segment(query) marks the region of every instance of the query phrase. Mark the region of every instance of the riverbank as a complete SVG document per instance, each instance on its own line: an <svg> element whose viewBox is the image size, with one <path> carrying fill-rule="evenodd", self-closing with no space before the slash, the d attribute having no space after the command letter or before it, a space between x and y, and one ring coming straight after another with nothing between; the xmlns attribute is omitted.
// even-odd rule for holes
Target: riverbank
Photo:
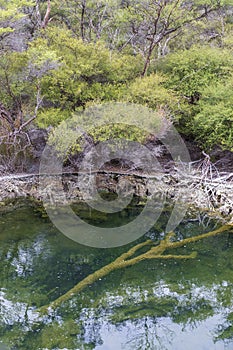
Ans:
<svg viewBox="0 0 233 350"><path fill-rule="evenodd" d="M170 201L185 203L190 206L205 210L227 220L231 219L233 210L233 152L225 151L217 147L208 156L193 142L185 140L186 146L190 155L191 162L187 164L173 161L169 152L163 149L158 156L159 169L152 169L146 172L139 168L133 168L126 164L110 162L100 169L91 169L91 174L87 172L82 180L85 190L85 196L79 185L80 161L74 156L64 168L62 174L39 174L40 161L46 140L46 134L39 131L34 134L33 148L37 149L36 158L29 162L22 172L11 174L6 172L4 167L0 167L0 209L4 210L7 205L18 199L31 199L41 205L45 202L54 205L70 204L80 200L84 200L93 196L92 190L95 185L98 191L114 193L119 193L124 196L132 194L141 198L145 202L148 196L158 194ZM158 145L155 139L146 146L153 151L157 149Z"/></svg>
<svg viewBox="0 0 233 350"><path fill-rule="evenodd" d="M233 199L233 173L228 172L220 173L208 168L203 160L187 164L170 162L168 171L146 174L141 171L129 171L115 168L98 171L94 171L90 174L85 174L85 178L84 188L86 188L85 193L80 189L78 181L80 173L71 172L65 172L61 175L37 174L17 174L2 176L0 179L0 207L2 211L11 202L20 199L31 199L41 205L44 204L58 205L69 204L92 197L92 188L96 186L97 190L101 192L117 193L125 196L132 194L141 198L142 202L146 202L147 198L154 195L158 195L170 201L184 203L188 206L201 209L227 221L232 221Z"/></svg>

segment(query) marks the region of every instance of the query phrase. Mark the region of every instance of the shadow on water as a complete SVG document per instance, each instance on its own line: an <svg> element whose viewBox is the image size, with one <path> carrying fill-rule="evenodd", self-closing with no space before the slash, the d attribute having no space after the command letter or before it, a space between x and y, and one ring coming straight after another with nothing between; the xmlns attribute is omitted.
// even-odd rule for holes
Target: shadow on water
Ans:
<svg viewBox="0 0 233 350"><path fill-rule="evenodd" d="M207 349L226 350L233 350L233 236L227 233L179 249L176 253L189 254L193 251L199 252L197 258L189 260L148 260L124 269L115 271L91 285L48 316L41 316L35 311L39 306L46 305L67 291L88 275L114 260L118 256L127 250L137 242L122 247L109 249L100 249L85 247L68 239L54 228L47 218L43 218L40 212L28 203L13 211L0 214L0 333L0 350L17 349L57 349L134 350L144 349L159 350L203 350ZM115 217L101 216L95 212L92 217L89 211L79 203L74 208L89 222L99 223L106 227L116 219L116 224L133 218L140 209L137 205ZM175 238L179 239L210 231L217 223L210 219L207 226L205 221L187 219L177 229ZM153 229L146 236L158 241L163 238L163 232L168 214L166 210Z"/></svg>

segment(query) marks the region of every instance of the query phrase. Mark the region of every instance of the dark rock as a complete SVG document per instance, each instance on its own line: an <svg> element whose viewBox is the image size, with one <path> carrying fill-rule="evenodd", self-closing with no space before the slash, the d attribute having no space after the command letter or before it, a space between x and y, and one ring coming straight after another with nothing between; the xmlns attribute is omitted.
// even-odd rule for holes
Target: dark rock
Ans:
<svg viewBox="0 0 233 350"><path fill-rule="evenodd" d="M28 132L28 133L33 149L33 155L36 157L40 157L43 151L47 141L48 135L47 131L44 129L33 129Z"/></svg>
<svg viewBox="0 0 233 350"><path fill-rule="evenodd" d="M44 129L31 129L33 130L29 130L28 134L31 144L30 150L31 156L27 161L26 165L24 166L26 167L25 171L29 173L36 173L39 171L40 159L44 149L45 148L48 136L48 132Z"/></svg>
<svg viewBox="0 0 233 350"><path fill-rule="evenodd" d="M216 146L212 151L210 154L211 160L215 165L217 168L223 172L233 172L233 152L232 152L228 150L222 150L220 147Z"/></svg>

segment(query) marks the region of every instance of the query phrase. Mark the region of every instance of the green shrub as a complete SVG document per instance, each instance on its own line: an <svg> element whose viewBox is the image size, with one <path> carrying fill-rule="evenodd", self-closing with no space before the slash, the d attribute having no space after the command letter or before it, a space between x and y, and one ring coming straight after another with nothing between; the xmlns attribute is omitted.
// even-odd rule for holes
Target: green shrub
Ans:
<svg viewBox="0 0 233 350"><path fill-rule="evenodd" d="M158 68L162 72L167 74L169 78L167 85L184 96L190 98L190 102L198 101L202 94L203 89L213 82L217 83L225 80L233 70L233 58L232 53L230 50L211 47L203 47L195 46L188 50L181 50L175 53L169 55L159 63Z"/></svg>
<svg viewBox="0 0 233 350"><path fill-rule="evenodd" d="M140 104L145 105L156 110L162 107L167 107L171 109L174 108L178 101L174 94L171 90L167 89L164 85L167 80L165 76L158 74L152 74L143 78L139 78L135 79L132 83L127 86L127 90L125 96L126 99L131 102Z"/></svg>
<svg viewBox="0 0 233 350"><path fill-rule="evenodd" d="M233 103L233 78L231 78L225 83L220 83L216 85L214 84L203 90L203 95L199 105L199 111L194 118L193 131L198 141L202 143L205 147L210 148L217 144L228 149L233 150L233 111L232 107Z"/></svg>

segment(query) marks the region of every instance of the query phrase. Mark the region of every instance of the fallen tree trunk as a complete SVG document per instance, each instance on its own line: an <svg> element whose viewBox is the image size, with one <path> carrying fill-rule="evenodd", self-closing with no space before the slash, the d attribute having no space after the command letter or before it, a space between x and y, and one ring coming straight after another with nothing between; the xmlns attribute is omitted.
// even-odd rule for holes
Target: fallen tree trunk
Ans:
<svg viewBox="0 0 233 350"><path fill-rule="evenodd" d="M230 223L219 228L213 231L192 237L184 239L181 241L173 241L174 237L174 232L169 233L157 246L153 241L149 240L136 245L120 256L114 261L89 275L81 281L77 283L74 287L46 306L41 307L37 311L44 314L61 306L65 302L72 298L76 294L80 292L90 285L112 272L112 271L128 267L147 259L193 259L197 257L197 252L193 252L189 255L163 254L168 250L183 247L187 245L207 238L216 236L224 232L231 231L233 228L233 224ZM140 250L145 247L150 247L147 251L135 256L134 255Z"/></svg>

